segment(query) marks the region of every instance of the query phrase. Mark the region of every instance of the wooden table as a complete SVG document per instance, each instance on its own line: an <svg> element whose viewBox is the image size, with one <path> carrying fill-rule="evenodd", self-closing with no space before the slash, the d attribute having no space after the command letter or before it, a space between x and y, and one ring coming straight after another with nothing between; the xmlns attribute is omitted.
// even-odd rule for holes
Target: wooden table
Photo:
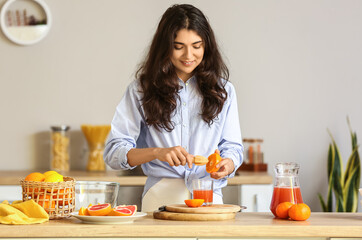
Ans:
<svg viewBox="0 0 362 240"><path fill-rule="evenodd" d="M6 238L7 237L47 237L51 238L74 237L118 237L122 238L129 237L139 238L143 237L192 238L251 238L262 237L275 238L280 237L289 239L294 237L303 238L310 238L315 237L326 238L333 237L337 238L342 237L362 237L362 213L324 213L314 212L307 221L296 221L275 219L271 213L250 213L242 212L237 214L236 219L224 221L180 221L160 220L154 219L151 215L129 224L103 225L84 224L79 220L73 217L67 219L57 220L51 220L47 223L31 225L4 225L0 224L0 237Z"/></svg>

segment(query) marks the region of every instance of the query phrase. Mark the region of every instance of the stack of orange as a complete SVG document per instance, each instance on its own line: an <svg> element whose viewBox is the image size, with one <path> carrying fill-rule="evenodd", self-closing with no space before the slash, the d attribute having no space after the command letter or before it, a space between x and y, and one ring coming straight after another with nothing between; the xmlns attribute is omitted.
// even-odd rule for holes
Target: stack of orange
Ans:
<svg viewBox="0 0 362 240"><path fill-rule="evenodd" d="M311 213L311 211L308 205L304 203L300 203L294 204L290 202L282 202L277 206L276 210L276 214L278 218L287 219L291 218L290 219L298 221L302 221L306 220L310 217Z"/></svg>
<svg viewBox="0 0 362 240"><path fill-rule="evenodd" d="M27 192L32 194L32 198L48 212L50 208L55 208L56 199L61 201L57 201L59 205L63 205L63 201L60 200L63 199L64 190L62 189L59 190L59 194L59 199L54 198L54 196L52 196L52 190L55 194L58 190L54 189L46 189L35 187L37 188L29 188L28 187ZM26 176L24 180L26 181L39 182L55 183L59 182L63 182L63 176L57 172L55 171L47 171L43 173L37 172L33 172ZM69 189L66 189L65 198L69 199L70 197L71 199L71 194ZM69 204L66 200L64 204Z"/></svg>

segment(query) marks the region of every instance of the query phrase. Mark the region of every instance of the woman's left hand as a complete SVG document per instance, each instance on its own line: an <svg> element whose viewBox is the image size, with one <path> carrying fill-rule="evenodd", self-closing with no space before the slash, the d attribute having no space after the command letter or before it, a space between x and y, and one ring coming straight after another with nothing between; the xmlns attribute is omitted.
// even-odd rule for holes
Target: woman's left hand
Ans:
<svg viewBox="0 0 362 240"><path fill-rule="evenodd" d="M214 172L210 173L211 178L218 179L224 178L225 177L234 171L235 165L234 167L234 162L229 158L224 158L218 163L216 167L219 168L221 168L216 172Z"/></svg>

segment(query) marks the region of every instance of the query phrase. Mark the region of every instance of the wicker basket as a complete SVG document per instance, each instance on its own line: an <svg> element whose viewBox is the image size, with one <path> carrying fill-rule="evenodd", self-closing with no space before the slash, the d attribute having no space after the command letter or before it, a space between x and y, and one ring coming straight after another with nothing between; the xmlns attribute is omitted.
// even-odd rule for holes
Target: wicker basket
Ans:
<svg viewBox="0 0 362 240"><path fill-rule="evenodd" d="M51 182L44 182L28 181L22 180L20 181L22 188L22 200L24 201L32 199L44 208L49 215L49 219L60 219L70 217L72 212L74 212L75 208L75 179L70 177L63 177L64 182L49 183Z"/></svg>

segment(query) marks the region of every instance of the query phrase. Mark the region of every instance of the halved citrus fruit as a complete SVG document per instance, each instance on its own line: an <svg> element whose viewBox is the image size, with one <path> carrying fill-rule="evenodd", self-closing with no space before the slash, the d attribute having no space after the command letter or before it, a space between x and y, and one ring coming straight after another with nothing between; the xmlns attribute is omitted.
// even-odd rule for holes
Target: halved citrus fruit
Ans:
<svg viewBox="0 0 362 240"><path fill-rule="evenodd" d="M121 205L112 209L108 216L130 216L134 215L137 210L137 205Z"/></svg>
<svg viewBox="0 0 362 240"><path fill-rule="evenodd" d="M89 215L87 208L83 207L82 206L79 210L78 215L82 215L85 216Z"/></svg>
<svg viewBox="0 0 362 240"><path fill-rule="evenodd" d="M93 205L87 208L88 212L91 216L103 216L107 215L112 211L111 204L107 203L103 204L101 204Z"/></svg>
<svg viewBox="0 0 362 240"><path fill-rule="evenodd" d="M222 160L222 159L220 155L219 154L215 152L216 153L211 154L208 158L209 162L206 165L206 171L209 173L216 172L220 169L215 166Z"/></svg>
<svg viewBox="0 0 362 240"><path fill-rule="evenodd" d="M189 207L199 207L204 203L204 199L186 199L188 200L184 200L185 204Z"/></svg>

